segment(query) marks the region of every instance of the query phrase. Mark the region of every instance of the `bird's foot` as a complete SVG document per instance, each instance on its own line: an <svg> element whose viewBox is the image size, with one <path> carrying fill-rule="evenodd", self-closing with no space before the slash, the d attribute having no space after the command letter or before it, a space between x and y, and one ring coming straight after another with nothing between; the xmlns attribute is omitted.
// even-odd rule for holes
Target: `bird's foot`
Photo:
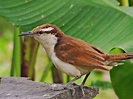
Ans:
<svg viewBox="0 0 133 99"><path fill-rule="evenodd" d="M65 85L65 89L68 89L72 90L72 96L74 96L75 92L74 85L78 85L72 82L70 82Z"/></svg>
<svg viewBox="0 0 133 99"><path fill-rule="evenodd" d="M66 87L64 88L72 90L72 94L74 97L75 92L76 94L74 86L80 86L78 87L82 90L81 91L84 99L85 97L85 93L83 87L84 89L84 85L83 84L79 85L78 85L74 83L70 83L66 84Z"/></svg>

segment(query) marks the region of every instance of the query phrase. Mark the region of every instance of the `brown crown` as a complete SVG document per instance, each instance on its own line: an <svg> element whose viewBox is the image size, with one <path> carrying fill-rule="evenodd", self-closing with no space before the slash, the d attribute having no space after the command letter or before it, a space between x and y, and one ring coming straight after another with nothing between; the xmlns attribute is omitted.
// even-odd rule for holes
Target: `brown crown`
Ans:
<svg viewBox="0 0 133 99"><path fill-rule="evenodd" d="M53 34L58 37L62 36L63 35L65 34L55 25L51 24L46 24L38 26L32 30L32 34L33 32L35 34L40 32L40 29L42 29L50 27L55 28L53 30L42 32L43 33L48 33L46 34L50 33Z"/></svg>

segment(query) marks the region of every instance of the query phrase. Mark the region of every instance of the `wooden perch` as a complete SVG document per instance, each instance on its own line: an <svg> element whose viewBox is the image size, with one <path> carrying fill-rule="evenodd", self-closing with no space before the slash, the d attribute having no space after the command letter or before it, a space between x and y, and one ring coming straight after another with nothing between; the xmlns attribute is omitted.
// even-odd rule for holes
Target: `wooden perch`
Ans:
<svg viewBox="0 0 133 99"><path fill-rule="evenodd" d="M76 86L75 84L74 88L76 92L74 96L72 96L72 90L65 89L60 91L54 91L50 89L53 84L32 81L27 78L19 77L1 77L0 82L0 99L81 99L82 97L81 88L80 90L79 86ZM95 97L98 93L99 92L98 88L90 87L84 87L84 90L86 95L84 99L91 99Z"/></svg>

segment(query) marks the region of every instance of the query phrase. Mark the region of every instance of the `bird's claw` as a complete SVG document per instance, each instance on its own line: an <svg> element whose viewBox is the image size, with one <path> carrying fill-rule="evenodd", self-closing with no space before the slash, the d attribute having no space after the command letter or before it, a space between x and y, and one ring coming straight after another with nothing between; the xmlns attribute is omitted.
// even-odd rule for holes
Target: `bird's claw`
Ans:
<svg viewBox="0 0 133 99"><path fill-rule="evenodd" d="M85 97L85 93L83 87L84 89L84 85L80 84L82 85L79 85L81 89L83 97L84 99Z"/></svg>
<svg viewBox="0 0 133 99"><path fill-rule="evenodd" d="M67 83L65 86L66 89L68 89L72 90L72 96L76 95L75 94L75 90L74 87L75 83Z"/></svg>
<svg viewBox="0 0 133 99"><path fill-rule="evenodd" d="M83 87L85 86L83 84L79 85L78 85L74 83L70 83L66 84L65 88L68 89L72 90L72 96L74 96L76 92L74 88L74 85L79 86L81 90L83 97L84 98L85 97L85 93Z"/></svg>

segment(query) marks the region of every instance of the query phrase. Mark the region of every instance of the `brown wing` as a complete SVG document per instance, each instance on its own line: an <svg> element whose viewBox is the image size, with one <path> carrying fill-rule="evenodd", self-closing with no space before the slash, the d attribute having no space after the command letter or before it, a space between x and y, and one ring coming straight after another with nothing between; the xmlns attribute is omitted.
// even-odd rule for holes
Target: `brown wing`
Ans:
<svg viewBox="0 0 133 99"><path fill-rule="evenodd" d="M91 67L95 69L95 68L98 69L102 69L106 70L108 69L104 66L105 62L104 55L105 55L107 54L97 48L91 45L86 43L83 41L79 39L68 36L65 36L61 38L55 47L55 50L56 54L59 58L60 59L65 62L67 62L74 65L75 66Z"/></svg>

